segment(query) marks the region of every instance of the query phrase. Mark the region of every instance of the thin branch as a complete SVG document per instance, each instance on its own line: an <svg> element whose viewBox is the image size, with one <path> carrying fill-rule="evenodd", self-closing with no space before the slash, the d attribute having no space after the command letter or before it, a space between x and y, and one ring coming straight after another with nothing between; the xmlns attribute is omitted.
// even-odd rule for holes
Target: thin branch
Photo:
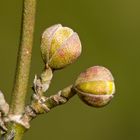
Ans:
<svg viewBox="0 0 140 140"><path fill-rule="evenodd" d="M47 113L53 108L59 105L65 104L69 99L75 95L75 90L74 90L72 85L69 86L57 92L58 93L51 96L50 97L42 96L41 97L36 94L33 95L33 99L31 105L30 105L33 110L36 114L41 114L46 112Z"/></svg>
<svg viewBox="0 0 140 140"><path fill-rule="evenodd" d="M9 115L9 119L10 119L8 123L8 131L3 137L4 140L21 140L24 132L25 130L25 128L17 123L17 121L11 119L12 117L17 119L18 120L22 115L24 111L25 105L25 100L27 92L27 88L30 70L31 56L32 52L33 40L34 29L35 23L36 2L36 0L23 0L23 14L22 18L21 35L19 48L17 62L16 72L15 77L15 81L12 93L12 97Z"/></svg>
<svg viewBox="0 0 140 140"><path fill-rule="evenodd" d="M42 94L41 96L36 94L36 92L33 96L32 100L31 105L27 106L25 112L25 113L21 119L20 119L19 123L24 126L24 127L28 129L30 126L30 121L35 118L39 115L42 114L47 113L53 108L60 105L67 103L69 100L71 98L76 94L74 89L72 85L69 86L61 90L56 94L49 97L43 96Z"/></svg>
<svg viewBox="0 0 140 140"><path fill-rule="evenodd" d="M23 15L22 24L21 37L19 49L17 63L16 73L15 77L15 81L12 94L12 99L10 111L10 114L17 115L19 115L23 113L25 105L25 99L27 91L28 80L29 78L30 66L32 50L33 40L34 27L35 23L35 18L36 4L36 0L24 0Z"/></svg>

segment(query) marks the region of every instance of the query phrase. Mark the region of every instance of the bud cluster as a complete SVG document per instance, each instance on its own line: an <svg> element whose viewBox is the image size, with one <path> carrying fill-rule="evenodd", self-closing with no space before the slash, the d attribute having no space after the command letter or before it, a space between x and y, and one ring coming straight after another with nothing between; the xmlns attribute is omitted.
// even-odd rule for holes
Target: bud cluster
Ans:
<svg viewBox="0 0 140 140"><path fill-rule="evenodd" d="M41 48L42 57L44 61L46 66L52 68L50 69L55 70L63 68L68 65L72 63L80 56L81 52L82 49L80 40L78 34L76 33L71 29L67 27L64 27L60 24L56 24L46 29L42 35ZM104 67L100 66L95 66L90 68L89 68L84 72L80 74L76 81L74 85L74 89L77 93L80 98L81 99L87 104L91 106L97 107L101 107L109 103L111 99L112 99L115 92L115 86L113 77L110 71Z"/></svg>

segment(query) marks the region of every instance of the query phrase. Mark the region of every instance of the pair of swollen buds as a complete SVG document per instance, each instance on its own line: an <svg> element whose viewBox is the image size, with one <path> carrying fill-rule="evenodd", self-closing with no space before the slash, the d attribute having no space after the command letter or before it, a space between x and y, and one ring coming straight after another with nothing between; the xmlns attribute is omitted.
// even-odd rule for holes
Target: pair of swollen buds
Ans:
<svg viewBox="0 0 140 140"><path fill-rule="evenodd" d="M46 29L43 34L42 36L41 47L41 51L43 60L47 66L54 70L61 69L72 63L80 56L82 49L80 40L78 34L71 29L67 27L63 27L61 24L57 24ZM114 79L111 73L107 68L100 66L95 66L88 68L86 71L81 73L78 77L73 87L80 98L83 101L87 104L91 106L98 107L100 107L104 106L110 102L115 92L115 88Z"/></svg>

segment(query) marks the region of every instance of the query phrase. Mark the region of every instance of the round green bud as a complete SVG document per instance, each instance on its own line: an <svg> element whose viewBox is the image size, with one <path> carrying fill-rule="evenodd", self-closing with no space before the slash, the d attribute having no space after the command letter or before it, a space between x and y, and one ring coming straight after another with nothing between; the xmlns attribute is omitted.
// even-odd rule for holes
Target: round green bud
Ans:
<svg viewBox="0 0 140 140"><path fill-rule="evenodd" d="M100 66L94 66L89 68L84 72L79 75L75 83L74 88L81 99L87 104L91 106L97 107L101 107L104 106L109 103L111 99L112 99L115 92L115 88L114 79L110 71L104 67Z"/></svg>
<svg viewBox="0 0 140 140"><path fill-rule="evenodd" d="M80 40L78 34L76 33L71 29L67 27L63 27L61 24L57 24L50 27L45 30L42 36L41 49L42 57L46 65L48 65L53 69L60 69L72 63L80 56L81 52L82 49Z"/></svg>

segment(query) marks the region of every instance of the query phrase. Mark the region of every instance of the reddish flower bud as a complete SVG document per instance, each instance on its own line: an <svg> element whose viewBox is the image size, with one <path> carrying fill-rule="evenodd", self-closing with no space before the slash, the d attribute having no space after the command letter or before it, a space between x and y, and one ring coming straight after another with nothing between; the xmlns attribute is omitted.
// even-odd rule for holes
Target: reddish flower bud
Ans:
<svg viewBox="0 0 140 140"><path fill-rule="evenodd" d="M56 25L52 26L46 29L43 34L42 37L41 47L41 51L44 62L48 65L53 69L60 69L72 63L80 56L82 48L81 47L81 43L78 34L76 33L71 29L67 27L62 27L61 23Z"/></svg>
<svg viewBox="0 0 140 140"><path fill-rule="evenodd" d="M115 92L115 86L113 77L110 71L104 67L100 66L94 66L89 68L84 72L80 74L75 83L75 85L74 87L78 94L81 99L87 104L91 106L100 107L101 107L109 103L111 99L112 99Z"/></svg>

